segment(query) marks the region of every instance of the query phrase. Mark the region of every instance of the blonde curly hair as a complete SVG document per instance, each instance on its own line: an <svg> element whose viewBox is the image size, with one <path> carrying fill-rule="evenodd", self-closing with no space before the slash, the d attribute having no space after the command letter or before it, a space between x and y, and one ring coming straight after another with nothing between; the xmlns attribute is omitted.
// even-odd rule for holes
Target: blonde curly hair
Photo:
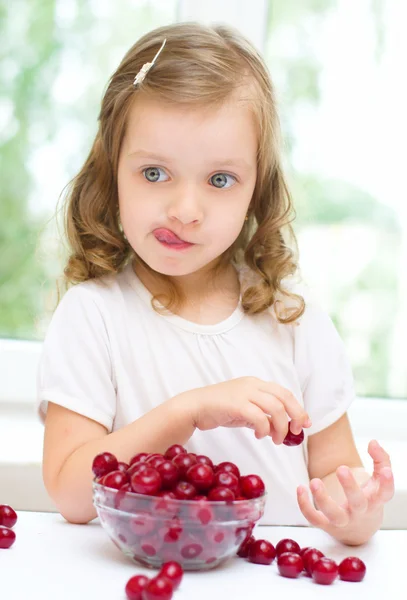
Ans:
<svg viewBox="0 0 407 600"><path fill-rule="evenodd" d="M131 47L110 79L102 101L99 117L99 128L88 157L81 170L69 185L64 218L65 232L70 252L64 271L65 287L91 279L119 272L132 259L140 261L124 236L120 223L117 178L119 156L134 98L140 94L178 106L203 107L219 106L241 87L250 89L249 102L258 126L257 178L246 221L237 239L221 257L217 269L231 263L245 268L252 276L242 295L242 308L248 314L259 313L272 307L280 323L293 323L304 313L305 300L284 286L284 281L297 272L297 244L291 224L294 214L290 194L283 174L280 153L280 133L274 90L266 65L254 46L235 29L224 25L207 26L196 23L177 23L155 29L142 37ZM166 291L159 299L164 309L175 312L184 301L182 294L170 277L154 273ZM141 85L134 89L133 79L145 62L150 62L166 37L165 49Z"/></svg>

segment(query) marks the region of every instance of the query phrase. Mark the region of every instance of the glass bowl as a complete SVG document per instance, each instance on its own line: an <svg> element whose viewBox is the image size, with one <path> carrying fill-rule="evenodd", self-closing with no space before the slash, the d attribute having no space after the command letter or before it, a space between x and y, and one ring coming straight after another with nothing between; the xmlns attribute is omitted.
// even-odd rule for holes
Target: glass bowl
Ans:
<svg viewBox="0 0 407 600"><path fill-rule="evenodd" d="M256 523L264 513L266 494L258 498L231 502L182 500L143 495L126 491L109 488L93 481L93 499L101 524L117 547L129 558L145 567L160 568L162 564L170 560L179 562L184 570L204 570L214 568L235 554L244 540L250 535Z"/></svg>

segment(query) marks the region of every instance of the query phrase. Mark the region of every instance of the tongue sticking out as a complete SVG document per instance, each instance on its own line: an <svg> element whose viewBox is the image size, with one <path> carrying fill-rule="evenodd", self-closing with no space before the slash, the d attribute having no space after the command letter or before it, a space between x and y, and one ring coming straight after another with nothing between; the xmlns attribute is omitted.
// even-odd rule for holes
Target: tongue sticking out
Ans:
<svg viewBox="0 0 407 600"><path fill-rule="evenodd" d="M169 244L181 244L186 243L181 239L174 233L164 228L159 228L161 229L156 229L154 232L155 237L161 242L163 242Z"/></svg>

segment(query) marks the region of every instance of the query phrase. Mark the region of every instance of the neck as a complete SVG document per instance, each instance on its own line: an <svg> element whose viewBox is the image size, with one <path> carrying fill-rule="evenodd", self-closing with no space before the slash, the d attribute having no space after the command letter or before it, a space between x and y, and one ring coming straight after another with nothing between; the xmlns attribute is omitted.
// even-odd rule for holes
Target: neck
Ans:
<svg viewBox="0 0 407 600"><path fill-rule="evenodd" d="M206 300L216 295L231 298L229 297L239 298L240 292L240 287L238 275L233 265L229 264L222 269L214 276L213 267L208 267L187 275L170 277L184 295L186 299L185 303L190 306L202 304ZM137 261L134 266L135 271L137 275L142 282L153 295L157 295L163 291L163 286L161 281L144 264Z"/></svg>

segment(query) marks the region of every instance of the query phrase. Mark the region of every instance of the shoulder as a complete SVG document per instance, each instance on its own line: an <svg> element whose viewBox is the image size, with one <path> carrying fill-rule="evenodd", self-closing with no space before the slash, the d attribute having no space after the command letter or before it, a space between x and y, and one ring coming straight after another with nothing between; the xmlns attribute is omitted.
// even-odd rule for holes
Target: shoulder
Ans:
<svg viewBox="0 0 407 600"><path fill-rule="evenodd" d="M109 304L122 295L126 282L126 269L120 272L89 280L71 286L65 293L58 304L57 311L65 310L74 310L78 308L84 309L93 307L103 312Z"/></svg>

